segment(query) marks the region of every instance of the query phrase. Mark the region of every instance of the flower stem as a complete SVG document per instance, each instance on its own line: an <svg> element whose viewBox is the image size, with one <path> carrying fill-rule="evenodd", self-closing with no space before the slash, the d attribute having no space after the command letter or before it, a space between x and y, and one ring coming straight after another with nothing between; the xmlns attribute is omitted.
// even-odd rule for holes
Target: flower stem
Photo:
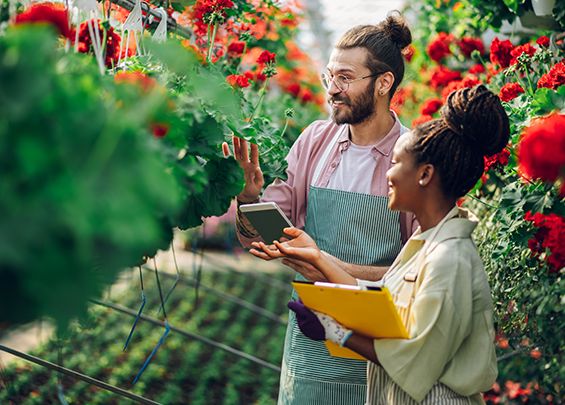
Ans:
<svg viewBox="0 0 565 405"><path fill-rule="evenodd" d="M534 96L534 92L532 83L530 77L529 73L529 69L527 67L526 70L526 76L528 80L529 86L529 92L532 97Z"/></svg>
<svg viewBox="0 0 565 405"><path fill-rule="evenodd" d="M522 86L524 88L528 86L524 86L516 71L514 71L514 74L517 80L521 87Z"/></svg>
<svg viewBox="0 0 565 405"><path fill-rule="evenodd" d="M212 56L213 47L217 30L218 24L217 20L214 24L213 31L211 37L210 36L211 25L209 25L209 31L208 29L209 35L209 45L207 59L209 64L212 64L211 58Z"/></svg>
<svg viewBox="0 0 565 405"><path fill-rule="evenodd" d="M248 46L247 42L245 42L244 49L240 58L240 60L236 69L236 73L235 74L237 75L239 71L241 65Z"/></svg>
<svg viewBox="0 0 565 405"><path fill-rule="evenodd" d="M478 55L480 56L478 56L479 60L487 72L491 77L494 77L487 66L482 57L482 56Z"/></svg>
<svg viewBox="0 0 565 405"><path fill-rule="evenodd" d="M282 140L287 128L288 124L290 120L290 117L287 117L286 120L285 125L281 133L279 141L277 141L277 143L267 150L261 153L261 156L264 156L275 148L280 142Z"/></svg>
<svg viewBox="0 0 565 405"><path fill-rule="evenodd" d="M494 209L497 209L497 207L485 202L478 198L477 198L470 194L467 194L467 196L485 205Z"/></svg>
<svg viewBox="0 0 565 405"><path fill-rule="evenodd" d="M267 86L269 79L267 76L260 96L260 98L256 106L250 119L251 122L255 117L258 112L259 112L261 105L263 99L266 92Z"/></svg>

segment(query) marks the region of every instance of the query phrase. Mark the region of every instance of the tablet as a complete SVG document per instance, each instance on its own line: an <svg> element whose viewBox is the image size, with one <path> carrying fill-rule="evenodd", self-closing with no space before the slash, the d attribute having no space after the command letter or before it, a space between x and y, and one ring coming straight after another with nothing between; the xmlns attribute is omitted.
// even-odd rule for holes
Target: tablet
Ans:
<svg viewBox="0 0 565 405"><path fill-rule="evenodd" d="M287 227L292 227L292 224L275 202L267 202L266 203L248 204L242 205L239 207L241 211L267 244L271 244L275 240L279 240L283 236L289 239L293 239L293 237L284 233L283 229Z"/></svg>

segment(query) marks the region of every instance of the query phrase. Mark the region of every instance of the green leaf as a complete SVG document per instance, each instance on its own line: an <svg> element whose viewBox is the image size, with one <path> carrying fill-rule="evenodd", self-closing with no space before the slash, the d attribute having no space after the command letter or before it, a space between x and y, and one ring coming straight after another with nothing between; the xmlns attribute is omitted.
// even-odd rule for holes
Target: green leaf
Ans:
<svg viewBox="0 0 565 405"><path fill-rule="evenodd" d="M561 86L556 90L545 88L538 88L534 94L534 99L532 103L532 110L535 115L544 115L550 112L557 110L561 110L565 109L565 86Z"/></svg>

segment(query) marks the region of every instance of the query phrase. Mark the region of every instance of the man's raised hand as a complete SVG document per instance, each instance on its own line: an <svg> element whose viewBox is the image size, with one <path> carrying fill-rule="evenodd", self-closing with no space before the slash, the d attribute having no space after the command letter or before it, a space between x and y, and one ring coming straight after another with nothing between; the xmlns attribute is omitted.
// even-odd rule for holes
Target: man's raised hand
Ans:
<svg viewBox="0 0 565 405"><path fill-rule="evenodd" d="M251 143L249 148L247 141L234 136L233 141L234 157L244 172L245 185L241 194L237 198L241 203L252 202L258 199L264 184L263 174L259 165L259 153L257 145ZM222 145L224 156L229 156L231 153L228 145L225 141Z"/></svg>

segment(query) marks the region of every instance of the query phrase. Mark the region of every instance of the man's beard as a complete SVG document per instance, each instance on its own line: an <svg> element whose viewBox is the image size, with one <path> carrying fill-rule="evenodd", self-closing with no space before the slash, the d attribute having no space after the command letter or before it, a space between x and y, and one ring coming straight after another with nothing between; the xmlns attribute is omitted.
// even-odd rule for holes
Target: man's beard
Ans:
<svg viewBox="0 0 565 405"><path fill-rule="evenodd" d="M346 123L352 125L359 124L367 121L373 117L376 113L374 92L375 88L375 81L372 81L367 87L366 91L356 98L352 100L343 93L339 93L329 99L345 103L340 107L336 108L332 108L332 118L335 123L339 125ZM349 111L343 111L345 106L349 107Z"/></svg>

